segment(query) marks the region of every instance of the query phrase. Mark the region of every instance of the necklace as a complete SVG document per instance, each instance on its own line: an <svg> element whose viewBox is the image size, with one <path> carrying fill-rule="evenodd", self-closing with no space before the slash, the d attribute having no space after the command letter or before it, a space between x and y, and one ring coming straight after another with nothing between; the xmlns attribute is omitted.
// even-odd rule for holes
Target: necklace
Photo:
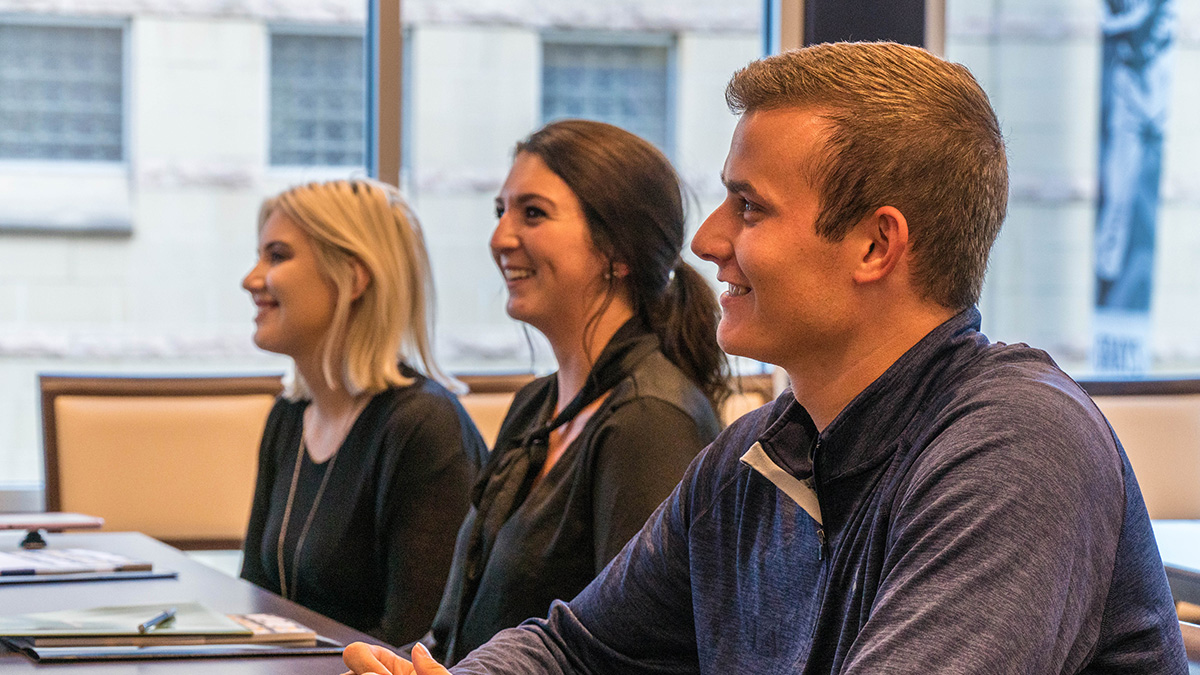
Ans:
<svg viewBox="0 0 1200 675"><path fill-rule="evenodd" d="M297 593L297 581L298 569L302 548L331 475L337 458L340 452L335 452L328 461L312 505L302 526L293 555L292 566L292 589L289 595L287 584L284 549L284 541L289 524L302 461L307 449L307 430L302 418L302 432L277 543L277 561L280 584L280 595L287 599L295 600ZM341 436L343 442L351 427L361 413L370 397L358 404L350 417Z"/></svg>

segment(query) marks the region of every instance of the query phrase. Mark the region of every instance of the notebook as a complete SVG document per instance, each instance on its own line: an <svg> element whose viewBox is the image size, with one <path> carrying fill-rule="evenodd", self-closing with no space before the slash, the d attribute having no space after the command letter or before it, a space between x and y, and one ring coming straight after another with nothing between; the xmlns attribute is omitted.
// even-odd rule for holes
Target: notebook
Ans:
<svg viewBox="0 0 1200 675"><path fill-rule="evenodd" d="M255 630L241 622L209 609L200 603L157 603L159 604L104 607L38 613L0 617L0 637L25 638L34 646L71 646L157 644L181 643L186 644L202 644L208 641L251 641L256 634ZM139 632L138 626L168 608L175 608L175 617L146 633ZM263 629L264 636L271 631Z"/></svg>
<svg viewBox="0 0 1200 675"><path fill-rule="evenodd" d="M92 661L120 661L173 659L316 656L331 656L340 654L344 645L319 635L314 645L290 643L251 643L184 645L61 647L36 647L21 643L22 638L0 638L5 643L40 663L62 663Z"/></svg>
<svg viewBox="0 0 1200 675"><path fill-rule="evenodd" d="M221 615L197 603L178 603L171 606L176 612L174 618L147 633L139 633L134 622L141 623L165 609L163 604L97 608L0 617L0 642L40 662L53 662L270 656L332 655L340 653L343 644L318 635L312 630L289 618L263 613Z"/></svg>

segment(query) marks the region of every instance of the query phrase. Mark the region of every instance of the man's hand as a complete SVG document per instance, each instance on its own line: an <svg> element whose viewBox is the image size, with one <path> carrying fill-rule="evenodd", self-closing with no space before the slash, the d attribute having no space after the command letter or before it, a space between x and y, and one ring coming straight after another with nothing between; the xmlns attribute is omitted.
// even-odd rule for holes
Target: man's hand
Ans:
<svg viewBox="0 0 1200 675"><path fill-rule="evenodd" d="M385 648L360 642L355 642L346 647L343 652L343 660L350 669L345 675L449 675L449 671L444 668L430 655L425 647L418 643L413 650L413 662L411 663Z"/></svg>

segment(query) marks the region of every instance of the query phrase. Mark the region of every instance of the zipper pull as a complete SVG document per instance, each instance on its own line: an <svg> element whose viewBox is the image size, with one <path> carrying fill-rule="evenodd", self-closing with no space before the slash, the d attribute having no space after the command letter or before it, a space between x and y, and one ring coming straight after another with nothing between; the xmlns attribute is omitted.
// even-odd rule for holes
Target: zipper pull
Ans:
<svg viewBox="0 0 1200 675"><path fill-rule="evenodd" d="M819 544L818 551L818 560L823 560L825 556L826 542L826 536L823 528L819 527L816 532Z"/></svg>

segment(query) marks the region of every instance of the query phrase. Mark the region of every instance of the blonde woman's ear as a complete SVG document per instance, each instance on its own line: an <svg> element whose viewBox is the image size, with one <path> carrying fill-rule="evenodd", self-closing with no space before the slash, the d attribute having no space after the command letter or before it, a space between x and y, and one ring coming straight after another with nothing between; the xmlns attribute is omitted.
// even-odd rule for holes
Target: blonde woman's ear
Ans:
<svg viewBox="0 0 1200 675"><path fill-rule="evenodd" d="M355 277L352 297L355 301L362 295L370 284L372 279L371 274L361 260L355 258L351 261L353 266Z"/></svg>

